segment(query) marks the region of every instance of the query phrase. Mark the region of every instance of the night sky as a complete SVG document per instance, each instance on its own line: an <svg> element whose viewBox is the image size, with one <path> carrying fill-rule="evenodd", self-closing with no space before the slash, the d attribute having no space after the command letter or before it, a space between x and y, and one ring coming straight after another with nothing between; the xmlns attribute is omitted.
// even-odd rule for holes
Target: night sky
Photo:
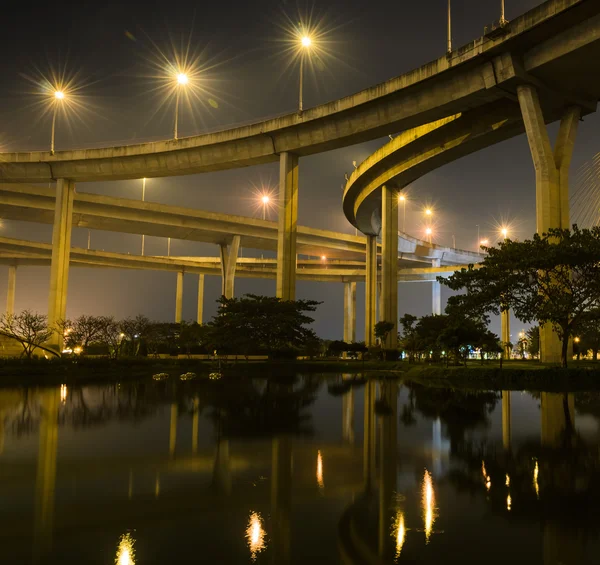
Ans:
<svg viewBox="0 0 600 565"><path fill-rule="evenodd" d="M180 137L220 129L293 111L297 108L298 68L287 53L290 30L299 20L316 25L324 52L322 60L308 69L304 89L305 108L348 95L416 68L444 54L446 43L446 1L331 0L309 3L268 0L217 2L172 2L75 2L13 3L0 38L2 79L0 86L1 151L45 149L49 146L50 118L40 101L40 77L64 72L77 87L78 112L58 116L56 150L166 139L172 135L173 100L166 102L157 87L161 53L168 59L188 48L197 61L202 90L192 104L183 104L180 116ZM524 135L450 164L424 177L408 188L412 200L407 209L407 232L423 237L422 207L430 203L436 211L436 242L467 249L475 249L479 224L481 238L496 236L494 225L511 222L511 237L526 238L534 232L535 189L533 164ZM141 313L158 320L174 319L175 273L72 268L69 281L68 315L107 314L123 317ZM146 200L255 217L261 214L255 203L257 187L278 186L277 164L208 174L147 180ZM344 176L388 138L301 159L299 224L354 234L340 207ZM315 331L323 338L342 338L342 284L298 282L297 297L324 301L316 315ZM453 0L453 38L455 48L481 35L484 26L499 18L500 0ZM16 311L27 308L46 313L49 268L20 268L17 275ZM580 126L571 175L600 150L599 115L591 115ZM431 285L427 283L400 284L399 311L421 315L431 313ZM140 254L140 236L92 231L92 248ZM77 190L141 199L141 180L106 183L79 183ZM50 242L52 227L2 220L0 235ZM173 240L172 255L217 256L219 250L213 245ZM275 281L236 279L236 293L275 294ZM188 275L184 284L184 318L194 319L197 277ZM206 277L205 318L213 315L221 284L220 277ZM506 0L508 20L542 3L538 0ZM357 339L364 339L364 284L358 284ZM166 240L146 238L146 254L166 254ZM86 247L87 230L74 229L72 245ZM0 267L0 298L5 300L7 267ZM513 336L524 325L513 321ZM499 333L499 321L493 320L492 330Z"/></svg>

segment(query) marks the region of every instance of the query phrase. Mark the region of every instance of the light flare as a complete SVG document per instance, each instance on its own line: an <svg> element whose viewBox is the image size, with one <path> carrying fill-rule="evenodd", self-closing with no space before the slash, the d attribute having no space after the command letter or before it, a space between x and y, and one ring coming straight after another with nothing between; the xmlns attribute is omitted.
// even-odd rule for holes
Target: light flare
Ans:
<svg viewBox="0 0 600 565"><path fill-rule="evenodd" d="M252 561L255 561L258 554L266 548L266 533L263 527L261 513L253 512L249 516L248 525L246 531L246 537Z"/></svg>
<svg viewBox="0 0 600 565"><path fill-rule="evenodd" d="M128 533L121 535L117 549L115 561L115 565L135 565L135 551L134 547L135 541L132 536Z"/></svg>
<svg viewBox="0 0 600 565"><path fill-rule="evenodd" d="M68 389L66 384L61 384L60 389L60 397L61 403L65 404L68 394Z"/></svg>
<svg viewBox="0 0 600 565"><path fill-rule="evenodd" d="M397 561L400 556L405 540L406 535L405 520L404 513L398 509L392 528L392 534L391 534L395 541L395 557Z"/></svg>
<svg viewBox="0 0 600 565"><path fill-rule="evenodd" d="M317 454L317 462L316 475L317 483L320 489L324 489L323 468L323 460L322 455L320 449Z"/></svg>
<svg viewBox="0 0 600 565"><path fill-rule="evenodd" d="M425 469L422 488L422 507L426 540L426 544L428 544L437 515L435 505L435 496L431 474Z"/></svg>

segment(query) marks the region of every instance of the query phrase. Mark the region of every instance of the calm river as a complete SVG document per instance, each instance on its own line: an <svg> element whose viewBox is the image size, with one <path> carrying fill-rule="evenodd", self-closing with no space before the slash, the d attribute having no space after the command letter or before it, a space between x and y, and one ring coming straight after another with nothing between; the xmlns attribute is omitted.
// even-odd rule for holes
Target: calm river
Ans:
<svg viewBox="0 0 600 565"><path fill-rule="evenodd" d="M218 381L152 381L96 386L0 390L0 563L24 565L31 563L114 565L256 563L282 564L363 563L582 565L600 563L600 393L459 392L386 381L358 382L345 377L299 377L293 382L274 383L263 379L222 379Z"/></svg>

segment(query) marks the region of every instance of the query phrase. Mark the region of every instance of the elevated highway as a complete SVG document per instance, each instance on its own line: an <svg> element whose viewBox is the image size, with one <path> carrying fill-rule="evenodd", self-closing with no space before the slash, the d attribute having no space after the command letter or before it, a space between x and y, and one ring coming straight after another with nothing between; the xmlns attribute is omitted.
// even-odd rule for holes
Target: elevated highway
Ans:
<svg viewBox="0 0 600 565"><path fill-rule="evenodd" d="M278 161L283 153L305 156L359 143L420 126L445 117L496 103L502 104L515 93L515 84L531 82L530 75L565 102L578 103L589 111L595 109L600 76L587 72L590 61L599 59L600 47L597 32L600 13L600 6L595 0L554 0L544 3L512 21L500 33L481 37L451 53L410 72L352 95L307 110L237 128L174 140L95 149L78 149L70 151L15 153L0 154L0 178L7 181L28 182L46 182L62 178L76 182L168 176L206 172Z"/></svg>
<svg viewBox="0 0 600 565"><path fill-rule="evenodd" d="M26 183L57 181L49 307L50 322L65 316L71 230L76 199L74 183L193 174L280 161L279 216L277 231L277 296L286 300L295 298L296 262L299 249L310 249L316 242L297 226L299 158L399 132L403 133L358 167L346 186L343 202L346 218L367 236L366 241L346 237L340 248L332 245L338 258L365 249L366 293L366 343L373 344L377 308L378 262L381 266L380 319L398 325L398 254L403 245L398 238L397 203L398 190L424 174L451 161L526 131L536 172L536 216L538 233L554 227L569 228L568 175L579 119L595 110L600 96L600 3L595 0L549 0L494 31L420 68L350 96L308 110L228 130L176 140L122 146L56 152L0 153L0 181ZM225 295L232 295L236 254L243 237L259 239L255 245L274 245L263 233L237 235L221 246ZM541 330L543 361L557 361L560 357L559 341L549 327ZM136 204L127 221L139 230L156 210ZM553 150L545 125L560 118L561 124L556 146ZM387 347L395 348L397 335L395 326L389 334ZM381 239L381 261L378 257L378 235ZM445 259L433 257L435 267ZM327 234L316 234L322 244Z"/></svg>

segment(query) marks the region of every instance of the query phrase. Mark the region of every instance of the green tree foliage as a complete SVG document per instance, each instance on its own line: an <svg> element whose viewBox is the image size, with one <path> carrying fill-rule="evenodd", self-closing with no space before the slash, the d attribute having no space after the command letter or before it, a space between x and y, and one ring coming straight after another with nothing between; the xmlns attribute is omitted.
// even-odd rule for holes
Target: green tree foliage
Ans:
<svg viewBox="0 0 600 565"><path fill-rule="evenodd" d="M402 330L400 342L400 347L404 350L408 352L409 362L413 362L419 349L419 344L416 329L416 324L419 318L410 314L406 314L399 319Z"/></svg>
<svg viewBox="0 0 600 565"><path fill-rule="evenodd" d="M394 328L394 324L392 322L384 321L380 321L375 324L374 331L375 337L380 340L380 342L383 346L389 334L392 330Z"/></svg>
<svg viewBox="0 0 600 565"><path fill-rule="evenodd" d="M304 326L314 321L306 313L315 311L319 302L308 300L284 301L279 298L248 294L240 298L219 298L217 315L209 324L210 342L219 353L227 353L247 355L262 353L272 356L295 356L309 343L316 339L314 331Z"/></svg>
<svg viewBox="0 0 600 565"><path fill-rule="evenodd" d="M596 312L590 312L588 316L585 316L579 328L578 335L580 339L579 346L580 351L584 354L587 354L588 350L592 352L592 359L597 360L598 353L600 349L600 313Z"/></svg>
<svg viewBox="0 0 600 565"><path fill-rule="evenodd" d="M13 339L20 343L23 348L23 353L28 359L32 358L36 348L53 354L57 355L56 351L45 346L57 329L48 326L47 317L24 309L21 313L15 315L11 314L5 314L0 319L0 334Z"/></svg>
<svg viewBox="0 0 600 565"><path fill-rule="evenodd" d="M574 336L585 319L600 313L600 228L581 230L574 225L572 230L553 229L546 234L534 235L533 239L520 242L506 240L497 247L488 248L488 254L478 269L471 265L447 279L437 279L452 289L467 292L449 298L449 304L472 316L486 316L490 313L499 314L501 309L510 308L521 321L528 322L536 321L542 324L550 324L562 341L561 365L566 368L569 339Z"/></svg>
<svg viewBox="0 0 600 565"><path fill-rule="evenodd" d="M532 326L526 333L527 341L527 352L533 357L538 357L540 350L540 341L539 326Z"/></svg>

